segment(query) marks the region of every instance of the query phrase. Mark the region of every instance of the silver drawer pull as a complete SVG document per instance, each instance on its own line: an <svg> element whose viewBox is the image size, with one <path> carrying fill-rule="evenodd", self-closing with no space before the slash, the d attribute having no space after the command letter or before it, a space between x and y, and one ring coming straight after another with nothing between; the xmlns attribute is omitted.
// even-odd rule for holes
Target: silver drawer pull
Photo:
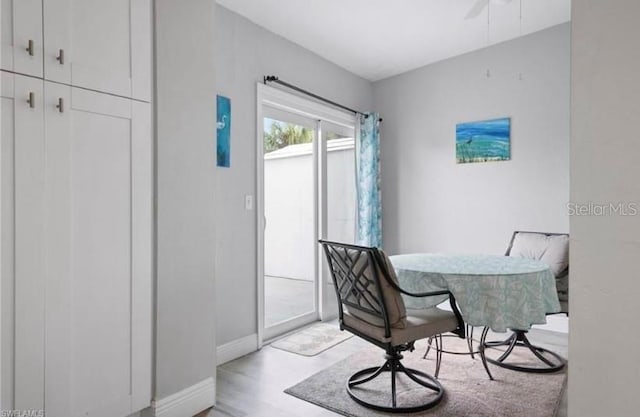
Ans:
<svg viewBox="0 0 640 417"><path fill-rule="evenodd" d="M56 107L60 113L64 113L64 102L63 98L59 98L58 101L58 105L57 103Z"/></svg>
<svg viewBox="0 0 640 417"><path fill-rule="evenodd" d="M28 40L28 45L26 49L30 56L34 56L34 41L32 40Z"/></svg>
<svg viewBox="0 0 640 417"><path fill-rule="evenodd" d="M62 49L59 50L59 54L56 58L57 61L59 61L60 65L64 65L64 50Z"/></svg>
<svg viewBox="0 0 640 417"><path fill-rule="evenodd" d="M35 108L35 94L34 92L30 92L28 96L27 103L29 104L30 108Z"/></svg>

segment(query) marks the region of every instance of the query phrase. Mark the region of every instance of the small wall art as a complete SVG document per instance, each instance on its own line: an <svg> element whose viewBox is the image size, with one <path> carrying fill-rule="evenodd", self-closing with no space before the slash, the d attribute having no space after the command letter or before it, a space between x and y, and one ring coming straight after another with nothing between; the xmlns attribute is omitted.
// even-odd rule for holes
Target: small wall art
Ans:
<svg viewBox="0 0 640 417"><path fill-rule="evenodd" d="M480 121L461 123L456 125L456 157L457 163L468 163L510 160L510 118L495 119Z"/></svg>
<svg viewBox="0 0 640 417"><path fill-rule="evenodd" d="M230 140L231 118L231 106L230 99L221 95L217 95L217 166L222 167L230 167Z"/></svg>

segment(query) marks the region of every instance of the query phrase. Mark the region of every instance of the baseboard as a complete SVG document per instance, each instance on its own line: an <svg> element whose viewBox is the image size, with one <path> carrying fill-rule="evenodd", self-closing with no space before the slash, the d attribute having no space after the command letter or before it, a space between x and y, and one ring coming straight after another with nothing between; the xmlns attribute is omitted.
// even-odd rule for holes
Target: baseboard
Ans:
<svg viewBox="0 0 640 417"><path fill-rule="evenodd" d="M220 365L255 351L258 349L258 337L256 333L240 338L224 344L217 347L216 356L216 364Z"/></svg>
<svg viewBox="0 0 640 417"><path fill-rule="evenodd" d="M178 417L193 416L206 409L215 405L215 381L212 376L200 382L181 391L161 399L152 401L151 407L142 411L142 417Z"/></svg>

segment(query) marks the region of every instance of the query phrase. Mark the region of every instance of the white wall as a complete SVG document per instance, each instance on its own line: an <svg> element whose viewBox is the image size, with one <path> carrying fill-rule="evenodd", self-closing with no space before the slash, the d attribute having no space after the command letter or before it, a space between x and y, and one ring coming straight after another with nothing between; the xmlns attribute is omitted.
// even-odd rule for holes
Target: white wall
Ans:
<svg viewBox="0 0 640 417"><path fill-rule="evenodd" d="M215 241L216 198L215 193L215 115L214 52L212 44L214 37L214 0L192 0L188 2L179 2L172 0L156 0L156 111L157 133L157 272L156 307L155 399L159 400L210 378L215 379ZM211 389L199 392L210 396L206 399L210 406L215 399ZM183 415L192 415L200 410L182 409Z"/></svg>
<svg viewBox="0 0 640 417"><path fill-rule="evenodd" d="M314 267L314 249L316 245L313 239L315 230L314 219L314 169L313 156L309 153L300 155L271 159L264 158L264 210L266 222L264 238L265 242L265 275L313 281Z"/></svg>
<svg viewBox="0 0 640 417"><path fill-rule="evenodd" d="M217 243L216 252L217 264L216 268L217 286L216 313L219 318L233 317L233 320L219 319L217 326L217 341L219 345L256 333L257 329L256 295L256 212L244 210L244 196L256 194L256 82L261 82L264 75L276 75L284 80L349 106L364 110L370 109L372 102L371 83L270 32L263 29L227 9L218 6L216 16L216 92L231 98L232 115L231 138L231 168L217 168L216 194L222 196L218 205Z"/></svg>
<svg viewBox="0 0 640 417"><path fill-rule="evenodd" d="M355 243L356 199L355 170L355 149L346 149L328 153L327 164L327 239L342 242ZM330 277L327 281L331 281ZM337 309L335 312L337 316Z"/></svg>
<svg viewBox="0 0 640 417"><path fill-rule="evenodd" d="M314 169L311 144L294 146L306 149L293 155L284 157L266 157L264 163L264 183L266 228L265 229L265 275L314 281L314 249L317 245L314 241ZM355 159L353 144L350 149L327 149L327 200L328 204L327 223L328 238L344 242L353 242L355 229Z"/></svg>
<svg viewBox="0 0 640 417"><path fill-rule="evenodd" d="M640 142L637 127L640 120L640 49L636 46L640 35L640 3L635 0L614 0L610 1L582 0L573 2L572 19L572 127L571 150L571 199L573 203L616 204L640 204L640 164ZM569 417L637 416L640 405L638 391L640 364L635 357L640 341L638 328L640 289L638 259L640 252L640 217L614 215L601 217L589 216L571 216L571 259L572 277L570 299L572 314L570 341L569 392Z"/></svg>
<svg viewBox="0 0 640 417"><path fill-rule="evenodd" d="M426 251L435 252L504 253L514 230L566 232L569 226L566 206L569 196L569 88L570 26L566 23L541 32L427 66L374 84L374 108L385 119L381 126L381 147L384 247L391 253ZM511 161L456 165L455 152L455 123L511 116ZM485 75L490 68L491 78Z"/></svg>

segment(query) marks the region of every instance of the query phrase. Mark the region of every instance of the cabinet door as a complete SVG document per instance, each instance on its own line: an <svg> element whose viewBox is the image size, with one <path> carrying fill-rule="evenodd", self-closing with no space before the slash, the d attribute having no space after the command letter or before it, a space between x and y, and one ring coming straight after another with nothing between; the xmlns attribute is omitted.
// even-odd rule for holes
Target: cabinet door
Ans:
<svg viewBox="0 0 640 417"><path fill-rule="evenodd" d="M150 0L43 0L44 8L44 37L45 41L44 64L46 79L103 92L149 101L151 84L150 78L151 64L151 11Z"/></svg>
<svg viewBox="0 0 640 417"><path fill-rule="evenodd" d="M152 145L149 104L51 83L45 81L46 169L47 184L45 198L47 231L45 243L47 268L46 297L46 362L45 408L48 417L101 416L125 416L150 405L151 385L151 325L152 171Z"/></svg>
<svg viewBox="0 0 640 417"><path fill-rule="evenodd" d="M42 0L1 0L1 46L2 52L1 67L5 70L39 77L43 77L43 43L42 20Z"/></svg>
<svg viewBox="0 0 640 417"><path fill-rule="evenodd" d="M0 362L2 382L2 409L42 409L44 404L44 285L45 279L44 262L44 144L43 95L43 81L34 78L7 73L1 73L2 91L2 143L0 149L1 228L0 255L1 271L2 341Z"/></svg>

